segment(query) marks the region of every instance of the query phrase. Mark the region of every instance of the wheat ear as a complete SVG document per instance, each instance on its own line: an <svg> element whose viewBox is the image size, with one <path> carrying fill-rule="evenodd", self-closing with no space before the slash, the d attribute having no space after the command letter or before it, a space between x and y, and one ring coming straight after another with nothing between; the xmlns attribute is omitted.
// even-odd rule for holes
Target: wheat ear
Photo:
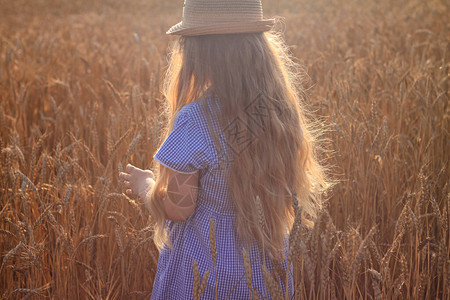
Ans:
<svg viewBox="0 0 450 300"><path fill-rule="evenodd" d="M203 276L198 292L198 297L200 298L203 294L206 287L207 281L208 280L210 271L208 269Z"/></svg>
<svg viewBox="0 0 450 300"><path fill-rule="evenodd" d="M274 279L271 273L264 264L263 266L262 264L262 268L265 284L268 286L270 294L271 294L272 298L277 299L283 299L283 295L279 285Z"/></svg>

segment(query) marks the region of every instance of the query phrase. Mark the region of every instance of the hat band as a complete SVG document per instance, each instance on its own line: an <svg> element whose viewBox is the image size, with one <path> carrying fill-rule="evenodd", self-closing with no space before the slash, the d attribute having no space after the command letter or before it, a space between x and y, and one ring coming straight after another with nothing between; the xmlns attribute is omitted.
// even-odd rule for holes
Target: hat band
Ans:
<svg viewBox="0 0 450 300"><path fill-rule="evenodd" d="M242 14L244 13L238 14L222 14L224 13L208 14L207 16L198 14L198 15L194 13L184 17L182 20L184 25L189 27L194 26L201 26L219 23L247 22L253 22L262 20L262 15L256 15Z"/></svg>
<svg viewBox="0 0 450 300"><path fill-rule="evenodd" d="M268 19L254 22L241 22L223 23L219 23L201 26L188 27L181 23L174 26L166 33L168 34L177 34L190 36L197 35L216 34L237 33L241 33L258 32L267 31L271 29L275 21L274 19Z"/></svg>

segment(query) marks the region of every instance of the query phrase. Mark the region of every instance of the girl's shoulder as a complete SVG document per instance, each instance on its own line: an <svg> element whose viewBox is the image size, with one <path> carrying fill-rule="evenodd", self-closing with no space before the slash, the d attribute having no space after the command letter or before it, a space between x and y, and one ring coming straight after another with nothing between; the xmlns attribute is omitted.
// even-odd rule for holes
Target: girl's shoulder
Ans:
<svg viewBox="0 0 450 300"><path fill-rule="evenodd" d="M189 103L185 105L178 111L174 117L175 119L174 124L174 128L176 128L183 124L187 122L195 124L197 128L197 126L202 126L201 122L202 120L201 116L201 112L199 110L199 104L197 99L196 101Z"/></svg>
<svg viewBox="0 0 450 300"><path fill-rule="evenodd" d="M199 100L192 102L185 105L180 109L176 116L175 125L176 125L183 120L189 119L189 121L195 123L197 127L198 126L202 126L202 121L201 112L198 101Z"/></svg>
<svg viewBox="0 0 450 300"><path fill-rule="evenodd" d="M178 115L187 115L194 121L198 123L202 124L206 121L205 114L208 112L204 110L209 110L209 113L213 114L214 112L212 105L213 105L212 98L211 96L205 96L201 98L194 101L183 106L178 113Z"/></svg>
<svg viewBox="0 0 450 300"><path fill-rule="evenodd" d="M207 104L210 109L212 108L211 106L213 102L213 98L212 96L208 94L209 95L205 95L198 99L187 104L183 106L181 110L197 110L203 108L201 107Z"/></svg>

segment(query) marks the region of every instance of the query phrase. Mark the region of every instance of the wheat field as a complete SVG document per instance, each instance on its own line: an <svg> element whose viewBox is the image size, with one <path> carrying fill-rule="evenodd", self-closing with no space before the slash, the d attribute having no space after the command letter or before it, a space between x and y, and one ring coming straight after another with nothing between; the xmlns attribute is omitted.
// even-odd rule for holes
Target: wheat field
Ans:
<svg viewBox="0 0 450 300"><path fill-rule="evenodd" d="M162 112L161 80L167 63L168 44L175 38L165 36L164 32L181 18L182 1L130 0L87 1L25 0L0 1L0 296L4 299L146 299L150 297L159 254L153 244L149 217L142 203L126 196L118 178L119 171L129 162L141 168L154 168L153 155L161 142L158 137L168 118ZM292 252L295 274L295 299L449 299L450 267L449 254L449 75L449 4L444 0L377 1L361 0L263 1L265 17L284 16L284 23L280 27L293 54L306 71L303 81L306 102L324 125L322 158L332 167L332 174L339 182L329 194L327 206L311 231L296 228ZM266 277L271 295L280 295L279 287L272 280L277 274L273 272Z"/></svg>

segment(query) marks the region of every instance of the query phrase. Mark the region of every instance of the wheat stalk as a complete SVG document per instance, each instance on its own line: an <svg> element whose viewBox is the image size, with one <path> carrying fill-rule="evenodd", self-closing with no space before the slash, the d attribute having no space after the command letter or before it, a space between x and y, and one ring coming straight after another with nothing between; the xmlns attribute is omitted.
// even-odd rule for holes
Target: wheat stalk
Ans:
<svg viewBox="0 0 450 300"><path fill-rule="evenodd" d="M193 298L196 300L200 299L199 290L200 280L200 276L198 268L198 264L196 260L194 258L193 263Z"/></svg>
<svg viewBox="0 0 450 300"><path fill-rule="evenodd" d="M242 250L244 266L245 270L246 281L247 287L249 291L249 295L252 295L252 270L250 262L250 258L248 253L246 249L245 248Z"/></svg>
<svg viewBox="0 0 450 300"><path fill-rule="evenodd" d="M214 225L214 222L212 218L210 218L209 225L209 240L211 256L212 256L214 262L215 278L215 297L217 300L218 294L218 284L217 275L218 277L217 270L217 256L216 241L216 237Z"/></svg>

